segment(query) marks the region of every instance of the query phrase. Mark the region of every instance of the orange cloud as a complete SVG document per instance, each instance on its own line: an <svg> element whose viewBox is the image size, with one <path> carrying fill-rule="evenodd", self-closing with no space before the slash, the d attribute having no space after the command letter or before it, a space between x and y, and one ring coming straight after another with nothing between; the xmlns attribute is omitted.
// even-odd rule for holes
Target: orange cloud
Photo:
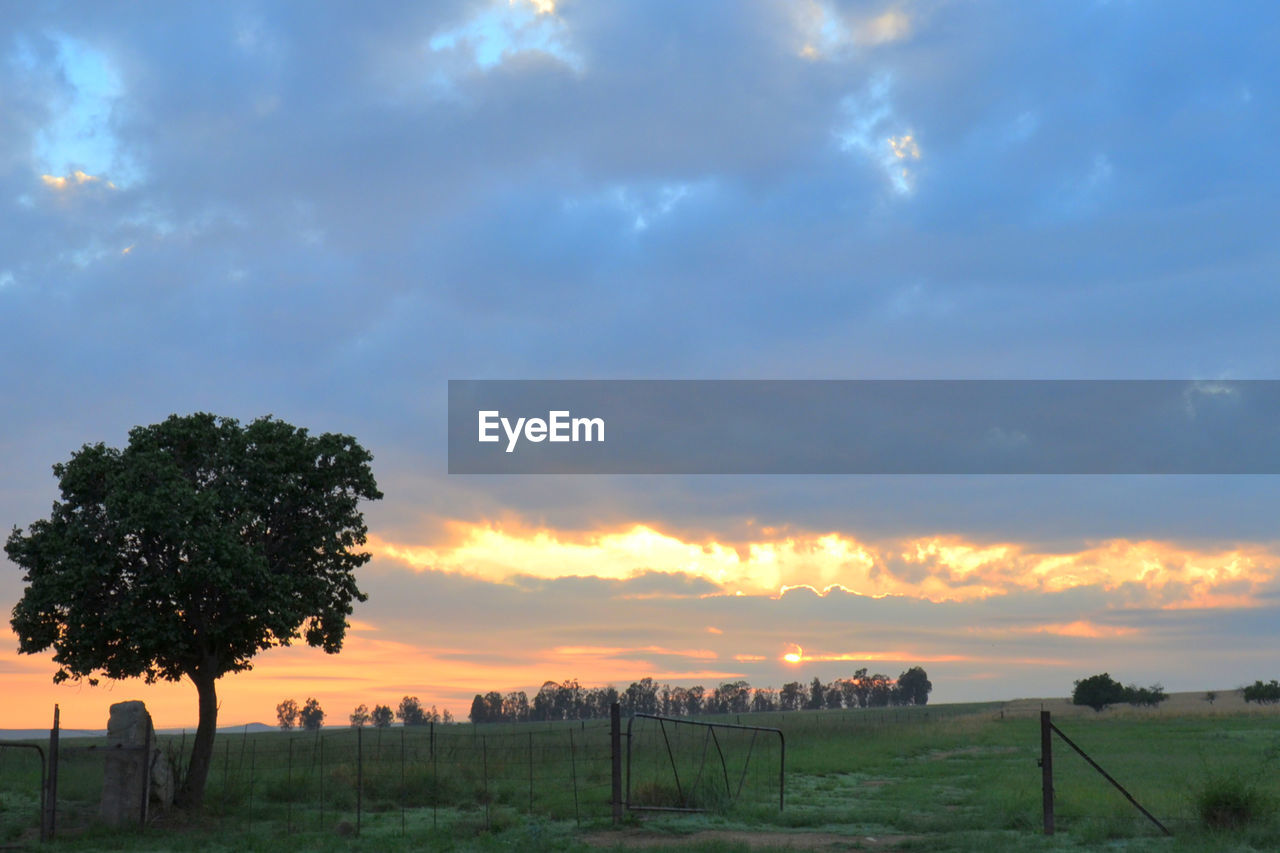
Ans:
<svg viewBox="0 0 1280 853"><path fill-rule="evenodd" d="M948 654L932 654L915 651L896 650L892 651L820 652L816 653L806 652L798 645L792 644L793 651L784 654L781 659L789 663L830 662L861 661L865 662L882 661L912 661L918 663L949 662L966 662L975 660L972 656Z"/></svg>
<svg viewBox="0 0 1280 853"><path fill-rule="evenodd" d="M606 656L615 657L623 654L646 653L669 656L686 657L698 660L714 660L719 657L715 652L708 650L678 650L655 646L648 646L633 648L617 647L569 646L562 646L551 649L552 654L577 658Z"/></svg>
<svg viewBox="0 0 1280 853"><path fill-rule="evenodd" d="M778 596L805 588L820 596L839 590L870 597L899 596L932 601L974 601L1021 592L1057 592L1085 586L1122 594L1126 604L1143 607L1176 608L1253 606L1256 596L1280 577L1280 557L1258 545L1223 549L1199 549L1158 541L1108 540L1068 553L1042 553L1019 543L977 543L957 537L921 537L873 544L843 533L794 533L745 543L697 542L644 525L568 535L553 530L491 524L450 522L448 541L432 545L404 544L371 535L368 545L376 557L420 569L462 574L501 584L523 575L544 579L584 576L623 581L650 572L694 577L715 585L717 593ZM665 597L675 594L644 592L645 596Z"/></svg>
<svg viewBox="0 0 1280 853"><path fill-rule="evenodd" d="M1139 629L1130 627L1098 625L1086 620L1078 620L1069 623L1044 625L1029 629L1034 633L1041 633L1062 636L1096 639L1129 636L1139 633Z"/></svg>

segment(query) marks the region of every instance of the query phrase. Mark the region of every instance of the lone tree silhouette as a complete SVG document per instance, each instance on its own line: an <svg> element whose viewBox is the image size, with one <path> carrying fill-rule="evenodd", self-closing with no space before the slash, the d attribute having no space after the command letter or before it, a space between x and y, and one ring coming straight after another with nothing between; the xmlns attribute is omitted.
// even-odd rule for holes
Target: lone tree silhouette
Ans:
<svg viewBox="0 0 1280 853"><path fill-rule="evenodd" d="M932 684L923 668L916 665L899 675L898 684L901 700L906 704L922 706L927 704L929 694L932 689Z"/></svg>
<svg viewBox="0 0 1280 853"><path fill-rule="evenodd" d="M287 699L279 703L276 708L279 727L284 731L288 731L294 728L298 724L299 714L299 708L295 700L291 699Z"/></svg>
<svg viewBox="0 0 1280 853"><path fill-rule="evenodd" d="M299 713L299 718L304 729L310 732L316 732L322 728L325 714L316 698L308 698Z"/></svg>
<svg viewBox="0 0 1280 853"><path fill-rule="evenodd" d="M371 557L354 549L365 543L367 531L358 501L381 498L369 465L372 456L349 436L325 433L317 436L268 415L242 427L236 420L198 413L131 430L124 450L90 443L53 468L62 494L48 518L31 523L28 534L15 527L4 548L10 559L25 571L26 588L11 620L22 654L54 650L55 680L142 677L147 681L191 679L199 695L199 723L179 803L192 808L201 805L213 749L217 715L216 680L226 673L248 670L257 652L300 639L331 654L340 651L353 601L365 601L352 573Z"/></svg>
<svg viewBox="0 0 1280 853"><path fill-rule="evenodd" d="M1110 705L1128 701L1129 694L1124 686L1115 680L1106 672L1075 681L1072 697L1072 704L1092 707L1096 712L1100 712Z"/></svg>

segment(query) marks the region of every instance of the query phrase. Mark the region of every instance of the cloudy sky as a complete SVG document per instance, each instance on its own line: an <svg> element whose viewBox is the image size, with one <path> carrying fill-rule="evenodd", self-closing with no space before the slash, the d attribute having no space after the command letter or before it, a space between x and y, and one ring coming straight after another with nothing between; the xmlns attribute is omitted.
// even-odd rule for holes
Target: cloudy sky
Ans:
<svg viewBox="0 0 1280 853"><path fill-rule="evenodd" d="M938 701L1067 694L1073 680L1106 668L1118 679L1200 691L1280 676L1271 652L1280 630L1280 482L1273 476L1117 476L495 477L446 474L446 380L453 378L757 378L1280 379L1275 330L1279 313L1277 7L1260 1L1215 8L1176 0L1050 3L926 0L619 3L596 0L444 0L427 4L22 4L6 9L0 35L0 523L24 526L46 514L57 490L49 469L87 441L123 445L130 427L197 410L246 419L269 413L314 430L351 433L371 450L384 501L366 507L373 556L343 654L281 649L220 684L223 724L270 719L280 698L317 696L336 721L359 702L395 704L406 693L464 714L475 691L535 689L547 678L622 685L645 675L684 685L742 678L756 685L926 665ZM145 697L163 726L195 723L192 686L52 685L49 658L19 656L8 626L0 630L0 676L7 696L0 727L45 726L57 701L67 726L100 727L112 701ZM23 593L20 570L3 565L0 600L7 612Z"/></svg>

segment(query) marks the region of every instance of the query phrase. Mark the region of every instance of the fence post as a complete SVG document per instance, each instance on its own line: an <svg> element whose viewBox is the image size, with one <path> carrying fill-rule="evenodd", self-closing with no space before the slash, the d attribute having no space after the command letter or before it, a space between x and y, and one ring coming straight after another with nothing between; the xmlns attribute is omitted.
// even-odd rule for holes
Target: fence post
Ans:
<svg viewBox="0 0 1280 853"><path fill-rule="evenodd" d="M248 829L252 831L254 781L256 764L256 748L257 738L250 745L249 756L249 777L247 799L248 799L247 822ZM247 725L246 727L246 738L247 736Z"/></svg>
<svg viewBox="0 0 1280 853"><path fill-rule="evenodd" d="M612 820L615 825L620 824L622 819L622 764L621 741L620 703L615 702L611 704L610 717L611 758L612 770Z"/></svg>
<svg viewBox="0 0 1280 853"><path fill-rule="evenodd" d="M325 776L324 741L317 729L316 739L319 748L320 770L319 795L320 800L319 817L321 829L325 823L325 803L324 786Z"/></svg>
<svg viewBox="0 0 1280 853"><path fill-rule="evenodd" d="M231 745L228 735L224 745L224 765L222 795L222 817L226 817L229 779L229 752Z"/></svg>
<svg viewBox="0 0 1280 853"><path fill-rule="evenodd" d="M575 812L575 822L581 826L578 800L578 791L576 771L576 758L574 740L572 729L568 728L570 751L571 772L574 802Z"/></svg>
<svg viewBox="0 0 1280 853"><path fill-rule="evenodd" d="M528 753L529 757L528 772L529 815L533 815L534 783L533 734L531 730L528 734Z"/></svg>
<svg viewBox="0 0 1280 853"><path fill-rule="evenodd" d="M481 737L483 784L483 792L485 811L485 827L487 831L491 828L490 817L490 807L489 784L487 757L487 737Z"/></svg>
<svg viewBox="0 0 1280 853"><path fill-rule="evenodd" d="M360 834L362 819L363 770L363 758L362 737L363 727L357 727L357 777L356 784L357 790L356 819L356 835Z"/></svg>
<svg viewBox="0 0 1280 853"><path fill-rule="evenodd" d="M406 794L405 775L406 757L405 730L402 726L401 732L400 767L400 786L398 796L400 802L401 824L402 836L406 834L406 821L405 804Z"/></svg>
<svg viewBox="0 0 1280 853"><path fill-rule="evenodd" d="M187 755L185 747L186 732L184 727L182 734L174 766L174 771L176 775L176 784L179 789L185 785L187 773L187 767L182 762Z"/></svg>
<svg viewBox="0 0 1280 853"><path fill-rule="evenodd" d="M1045 835L1053 835L1055 831L1052 756L1052 728L1050 712L1043 709L1040 713L1041 747L1041 757L1039 763L1042 769L1042 790L1043 830Z"/></svg>
<svg viewBox="0 0 1280 853"><path fill-rule="evenodd" d="M53 726L50 732L50 738L46 790L42 791L43 809L41 831L41 841L52 840L55 834L57 803L57 786L59 755L60 725L60 707L55 703Z"/></svg>
<svg viewBox="0 0 1280 853"><path fill-rule="evenodd" d="M292 783L292 764L293 738L288 735L287 780L286 788L288 792L287 807L287 834L292 834L292 809L294 789Z"/></svg>

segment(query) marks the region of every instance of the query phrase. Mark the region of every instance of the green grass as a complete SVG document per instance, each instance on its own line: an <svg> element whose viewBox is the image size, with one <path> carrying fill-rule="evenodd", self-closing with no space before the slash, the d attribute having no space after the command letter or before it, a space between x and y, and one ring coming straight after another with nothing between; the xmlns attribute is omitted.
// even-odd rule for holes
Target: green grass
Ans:
<svg viewBox="0 0 1280 853"><path fill-rule="evenodd" d="M573 850L598 845L646 849L738 850L762 843L782 849L797 839L909 850L1280 850L1280 715L1236 714L1096 715L1054 721L1175 833L1167 839L1063 742L1054 738L1057 836L1042 835L1038 719L999 716L995 706L944 706L922 709L743 715L741 723L780 727L786 738L786 809L777 809L776 746L722 729L712 743L699 728L679 733L634 729L633 800L662 803L677 787L661 773L675 761L684 796L711 811L698 814L648 813L630 815L621 831L610 829L607 723L437 728L433 754L428 731L366 730L359 742L351 731L219 736L203 814L192 818L173 812L145 831L109 831L92 825L101 783L102 752L89 742L64 741L59 809L65 849L336 850ZM0 845L32 840L38 806L38 773L33 756L0 750ZM355 836L357 779L361 786L360 835Z"/></svg>

